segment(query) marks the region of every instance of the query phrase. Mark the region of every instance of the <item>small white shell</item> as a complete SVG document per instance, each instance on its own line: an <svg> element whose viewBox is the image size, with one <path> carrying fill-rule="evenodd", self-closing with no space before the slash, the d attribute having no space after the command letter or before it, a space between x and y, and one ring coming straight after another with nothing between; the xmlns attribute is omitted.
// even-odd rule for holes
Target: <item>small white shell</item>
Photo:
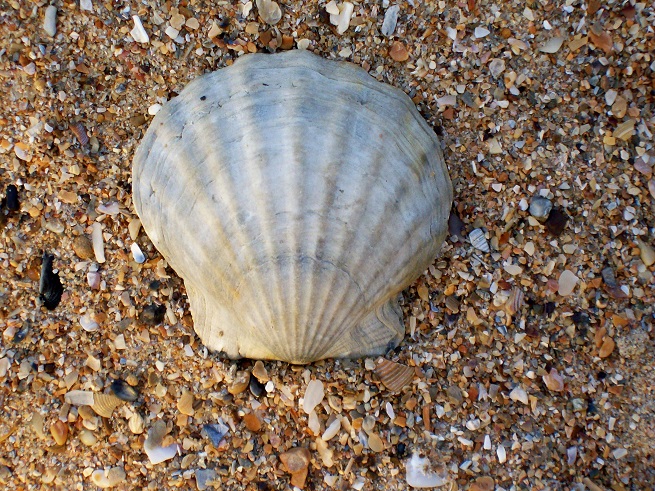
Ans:
<svg viewBox="0 0 655 491"><path fill-rule="evenodd" d="M453 192L437 137L404 92L379 82L355 65L325 60L303 49L270 55L252 54L241 57L231 66L195 79L175 98L166 103L152 121L133 161L133 203L147 234L169 264L184 280L197 333L207 346L235 358L276 359L300 364L331 357L353 357L382 354L402 340L405 330L396 298L434 261L445 238Z"/></svg>
<svg viewBox="0 0 655 491"><path fill-rule="evenodd" d="M143 433L144 429L144 420L142 416L138 413L134 413L128 420L128 426L130 430L133 434L139 434Z"/></svg>
<svg viewBox="0 0 655 491"><path fill-rule="evenodd" d="M469 233L469 240L474 247L479 250L486 253L490 252L489 244L482 229L477 228L473 230Z"/></svg>

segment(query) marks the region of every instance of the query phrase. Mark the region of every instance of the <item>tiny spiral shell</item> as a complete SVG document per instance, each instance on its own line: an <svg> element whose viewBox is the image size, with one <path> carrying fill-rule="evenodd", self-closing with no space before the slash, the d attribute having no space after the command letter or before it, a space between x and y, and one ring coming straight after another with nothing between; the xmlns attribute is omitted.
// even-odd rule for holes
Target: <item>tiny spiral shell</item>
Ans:
<svg viewBox="0 0 655 491"><path fill-rule="evenodd" d="M89 142L89 138L86 131L84 126L81 123L77 122L69 125L70 130L74 134L81 146L86 146Z"/></svg>

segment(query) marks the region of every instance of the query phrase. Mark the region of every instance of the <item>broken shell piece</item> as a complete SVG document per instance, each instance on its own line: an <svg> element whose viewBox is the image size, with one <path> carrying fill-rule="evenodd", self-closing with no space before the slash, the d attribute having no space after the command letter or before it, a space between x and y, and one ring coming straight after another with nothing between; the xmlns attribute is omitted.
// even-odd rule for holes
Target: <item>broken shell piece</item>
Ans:
<svg viewBox="0 0 655 491"><path fill-rule="evenodd" d="M306 448L301 448L294 448L280 455L279 457L285 468L292 476L291 480L291 484L303 489L308 472L308 468L310 460L310 451Z"/></svg>
<svg viewBox="0 0 655 491"><path fill-rule="evenodd" d="M102 225L98 222L94 222L92 228L92 243L95 256L98 263L104 263L106 259L105 260L104 247L104 239L102 233Z"/></svg>
<svg viewBox="0 0 655 491"><path fill-rule="evenodd" d="M141 43L149 43L149 37L140 19L137 15L133 15L132 17L134 24L134 26L130 33L132 37L136 42Z"/></svg>
<svg viewBox="0 0 655 491"><path fill-rule="evenodd" d="M254 365L252 370L252 374L260 383L265 383L269 381L269 376L265 367L262 361L258 360Z"/></svg>
<svg viewBox="0 0 655 491"><path fill-rule="evenodd" d="M511 316L515 315L516 313L520 311L523 305L524 301L524 294L522 288L516 287L512 289L509 297L504 305L504 309L507 314Z"/></svg>
<svg viewBox="0 0 655 491"><path fill-rule="evenodd" d="M406 480L408 485L415 488L427 488L443 486L448 482L443 476L436 473L430 473L426 471L426 468L429 463L429 459L421 457L415 452L406 464Z"/></svg>
<svg viewBox="0 0 655 491"><path fill-rule="evenodd" d="M184 390L180 398L177 403L177 408L183 415L193 416L194 412L193 404L194 402L194 397L192 393L188 390Z"/></svg>
<svg viewBox="0 0 655 491"><path fill-rule="evenodd" d="M165 447L162 446L163 440L166 435L166 423L161 420L157 420L150 429L143 446L144 450L152 464L157 464L174 458L178 451L178 445L174 443Z"/></svg>
<svg viewBox="0 0 655 491"><path fill-rule="evenodd" d="M655 249L645 242L637 238L636 241L639 247L640 251L640 257L645 266L649 267L655 263Z"/></svg>
<svg viewBox="0 0 655 491"><path fill-rule="evenodd" d="M469 240L472 245L477 249L481 251L486 253L490 252L489 244L482 229L477 228L473 230L469 233Z"/></svg>
<svg viewBox="0 0 655 491"><path fill-rule="evenodd" d="M396 392L400 391L406 386L410 384L414 377L416 371L412 368L380 357L374 370L376 374L387 389L392 392Z"/></svg>
<svg viewBox="0 0 655 491"><path fill-rule="evenodd" d="M136 263L141 264L145 262L146 258L144 254L140 248L137 243L132 243L131 247L131 251L134 259Z"/></svg>
<svg viewBox="0 0 655 491"><path fill-rule="evenodd" d="M354 5L349 2L345 2L339 5L330 5L336 2L331 2L327 5L331 6L330 11L326 5L326 10L329 12L334 12L338 9L338 14L334 13L330 13L330 23L336 26L338 34L344 34L350 25L350 21L354 10Z"/></svg>
<svg viewBox="0 0 655 491"><path fill-rule="evenodd" d="M91 391L73 390L66 393L64 398L65 402L74 406L93 406L95 393Z"/></svg>
<svg viewBox="0 0 655 491"><path fill-rule="evenodd" d="M94 403L91 407L99 416L107 418L111 417L114 411L123 401L114 395L112 394L103 394L95 393L94 396Z"/></svg>
<svg viewBox="0 0 655 491"><path fill-rule="evenodd" d="M96 469L91 475L91 481L97 486L101 488L111 488L123 482L126 478L126 473L122 467L115 467L108 470Z"/></svg>
<svg viewBox="0 0 655 491"><path fill-rule="evenodd" d="M564 380L562 376L558 372L555 368L552 368L549 374L542 376L543 380L549 390L556 392L564 391Z"/></svg>

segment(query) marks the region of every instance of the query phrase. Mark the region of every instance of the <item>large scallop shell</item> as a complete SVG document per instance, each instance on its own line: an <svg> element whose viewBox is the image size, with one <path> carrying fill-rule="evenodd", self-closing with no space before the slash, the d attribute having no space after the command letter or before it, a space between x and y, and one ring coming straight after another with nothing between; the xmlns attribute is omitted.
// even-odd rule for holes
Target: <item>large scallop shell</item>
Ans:
<svg viewBox="0 0 655 491"><path fill-rule="evenodd" d="M254 54L244 56L229 67L197 78L156 114L133 161L133 202L148 237L185 282L196 332L207 346L235 358L276 359L302 364L327 357L351 357L382 354L399 343L405 333L397 296L433 262L445 237L453 192L437 137L402 91L374 80L363 70L349 63L328 61L303 50L272 55Z"/></svg>

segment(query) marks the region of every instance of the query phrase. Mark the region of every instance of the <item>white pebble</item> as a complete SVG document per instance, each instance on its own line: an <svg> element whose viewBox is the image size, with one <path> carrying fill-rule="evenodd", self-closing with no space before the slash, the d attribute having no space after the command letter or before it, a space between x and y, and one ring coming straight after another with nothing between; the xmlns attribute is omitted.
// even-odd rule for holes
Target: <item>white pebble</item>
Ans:
<svg viewBox="0 0 655 491"><path fill-rule="evenodd" d="M80 9L82 10L89 11L93 11L93 7L92 0L80 0Z"/></svg>
<svg viewBox="0 0 655 491"><path fill-rule="evenodd" d="M383 35L388 37L392 36L395 31L400 8L398 5L393 5L386 10L384 20L382 25L381 32Z"/></svg>
<svg viewBox="0 0 655 491"><path fill-rule="evenodd" d="M132 37L136 42L141 43L149 43L149 37L138 16L134 14L132 17L134 22L134 26L130 33Z"/></svg>
<svg viewBox="0 0 655 491"><path fill-rule="evenodd" d="M172 39L175 39L179 34L179 30L178 30L173 27L169 25L165 30L165 34Z"/></svg>
<svg viewBox="0 0 655 491"><path fill-rule="evenodd" d="M506 66L504 60L495 58L490 61L489 66L490 71L492 76L496 78L504 72Z"/></svg>
<svg viewBox="0 0 655 491"><path fill-rule="evenodd" d="M341 420L338 416L325 430L321 438L324 441L328 441L332 438L337 435L341 427Z"/></svg>
<svg viewBox="0 0 655 491"><path fill-rule="evenodd" d="M113 216L118 214L120 210L119 209L119 205L118 203L114 201L107 204L102 204L97 207L97 211L101 213L111 215Z"/></svg>
<svg viewBox="0 0 655 491"><path fill-rule="evenodd" d="M314 435L318 435L320 431L320 423L318 417L318 416L315 410L311 410L309 414L308 419L308 426Z"/></svg>
<svg viewBox="0 0 655 491"><path fill-rule="evenodd" d="M94 222L92 228L92 240L93 248L97 263L103 263L106 261L104 251L104 239L102 233L102 225L98 222Z"/></svg>
<svg viewBox="0 0 655 491"><path fill-rule="evenodd" d="M308 39L301 39L297 41L297 48L301 50L304 50L308 49L311 43L312 42Z"/></svg>
<svg viewBox="0 0 655 491"><path fill-rule="evenodd" d="M148 114L153 116L157 114L161 108L162 107L161 104L155 103L148 108Z"/></svg>
<svg viewBox="0 0 655 491"><path fill-rule="evenodd" d="M311 380L307 386L303 400L303 409L306 414L310 414L314 409L317 405L321 403L324 397L324 388L323 383L319 380Z"/></svg>
<svg viewBox="0 0 655 491"><path fill-rule="evenodd" d="M46 8L45 13L43 28L44 30L49 36L54 37L56 33L56 26L57 8L51 5Z"/></svg>
<svg viewBox="0 0 655 491"><path fill-rule="evenodd" d="M65 402L73 406L85 406L83 405L91 406L95 403L94 394L92 391L77 390L73 390L68 392L64 395Z"/></svg>
<svg viewBox="0 0 655 491"><path fill-rule="evenodd" d="M491 440L489 435L485 435L483 446L484 449L486 450L490 450L492 447Z"/></svg>
<svg viewBox="0 0 655 491"><path fill-rule="evenodd" d="M555 37L550 39L545 43L539 47L539 51L550 54L555 53L560 49L564 41L564 37Z"/></svg>
<svg viewBox="0 0 655 491"><path fill-rule="evenodd" d="M132 243L131 247L131 251L134 259L136 263L141 264L145 262L146 258L144 254L140 248L137 243Z"/></svg>

